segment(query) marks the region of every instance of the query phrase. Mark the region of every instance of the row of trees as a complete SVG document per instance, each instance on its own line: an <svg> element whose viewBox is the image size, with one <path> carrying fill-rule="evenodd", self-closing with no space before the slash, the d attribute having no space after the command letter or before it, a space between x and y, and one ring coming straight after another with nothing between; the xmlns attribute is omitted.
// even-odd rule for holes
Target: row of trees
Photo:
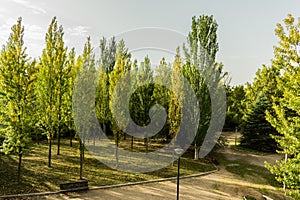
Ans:
<svg viewBox="0 0 300 200"><path fill-rule="evenodd" d="M7 153L16 153L19 157L18 179L20 182L22 155L29 146L32 139L40 140L46 135L49 145L48 164L51 168L52 140L57 136L57 154L60 155L60 140L63 135L70 134L70 145L72 145L72 137L80 132L85 132L88 136L92 131L84 128L90 125L75 127L74 120L74 111L72 106L73 88L80 73L89 73L91 77L98 77L95 99L95 109L99 124L106 134L113 134L116 146L118 146L121 140L126 138L126 132L120 128L111 113L118 113L124 120L128 120L121 106L123 102L113 101L115 95L126 94L126 87L116 87L118 81L129 72L137 89L130 98L130 114L135 123L142 127L150 123L148 112L153 105L160 104L167 110L167 122L162 130L156 136L168 141L175 137L180 127L181 109L184 94L180 93L184 87L182 82L178 81L179 74L183 74L193 89L199 101L200 116L199 128L194 140L195 152L195 159L198 159L198 151L206 134L210 121L211 109L209 92L203 73L210 73L210 77L216 85L225 85L224 81L227 74L222 71L222 64L216 63L215 58L218 50L217 35L217 24L212 16L192 17L192 28L187 39L187 44L183 46L184 57L180 53L179 47L173 63L167 63L163 58L155 71L151 67L150 58L146 57L139 65L135 59L134 61L125 45L124 41L116 42L114 38L108 41L104 38L100 40L100 54L98 60L88 36L82 55L76 56L75 49L68 49L63 40L64 34L63 27L58 25L56 18L51 21L45 37L45 46L40 57L32 59L27 55L23 40L24 28L21 23L22 19L18 19L17 24L12 27L12 32L1 51L0 62L0 78L1 134L3 150ZM161 82L169 81L173 92L160 84L145 84L152 81L155 77L161 77ZM82 166L84 151L84 138L80 138L80 159L81 167L80 176L82 179ZM87 85L81 92L83 106L92 106L86 100L84 94L92 88ZM145 132L145 144L147 149L149 138ZM118 153L116 149L116 159L118 159ZM134 138L132 135L132 147Z"/></svg>

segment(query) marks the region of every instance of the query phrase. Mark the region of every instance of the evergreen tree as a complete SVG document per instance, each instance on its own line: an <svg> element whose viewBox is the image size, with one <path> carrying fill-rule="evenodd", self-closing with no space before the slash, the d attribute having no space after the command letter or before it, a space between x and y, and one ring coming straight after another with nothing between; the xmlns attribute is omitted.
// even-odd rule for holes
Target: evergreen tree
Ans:
<svg viewBox="0 0 300 200"><path fill-rule="evenodd" d="M274 139L272 139L270 135L276 133L276 131L270 124L266 119L266 112L272 105L264 95L263 93L260 93L255 102L253 103L245 117L243 124L242 122L241 131L242 135L241 146L255 150L269 152L273 152L277 149L277 145Z"/></svg>
<svg viewBox="0 0 300 200"><path fill-rule="evenodd" d="M26 48L24 46L24 42L23 38L24 34L24 28L21 23L22 19L19 17L17 24L12 27L12 32L9 37L7 44L2 47L0 58L0 83L1 91L0 95L1 107L1 130L5 138L3 145L5 153L15 153L19 156L18 173L18 183L21 179L21 165L22 159L25 149L29 147L30 138L30 134L33 125L32 112L34 104L34 90L33 83L36 77L35 72L36 72L35 61L31 62L26 52Z"/></svg>

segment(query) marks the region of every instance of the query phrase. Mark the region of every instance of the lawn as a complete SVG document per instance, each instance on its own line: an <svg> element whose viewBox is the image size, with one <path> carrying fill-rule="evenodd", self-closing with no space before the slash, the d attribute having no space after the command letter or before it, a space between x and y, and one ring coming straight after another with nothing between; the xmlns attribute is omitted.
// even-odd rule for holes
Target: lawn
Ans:
<svg viewBox="0 0 300 200"><path fill-rule="evenodd" d="M59 184L70 180L79 178L79 160L78 141L73 141L73 147L70 147L68 139L63 139L61 143L61 155L56 155L57 146L54 141L52 152L52 168L47 167L48 144L45 140L38 145L34 143L29 151L23 156L22 169L22 181L19 185L17 182L17 175L18 157L15 155L5 155L0 152L0 175L1 179L0 186L0 195L53 191L59 190ZM175 161L174 166L170 165L162 169L153 172L140 174L134 173L124 173L124 172L111 169L103 164L86 152L85 155L83 177L89 180L89 186L97 186L110 185L163 178L168 177L173 177L177 175L177 164ZM188 151L182 156L181 163L181 174L184 175L194 174L215 169L208 160L201 160L197 161L193 160L193 151ZM137 140L134 144L136 148L142 148L143 144ZM157 144L152 143L149 147L149 151L157 148Z"/></svg>

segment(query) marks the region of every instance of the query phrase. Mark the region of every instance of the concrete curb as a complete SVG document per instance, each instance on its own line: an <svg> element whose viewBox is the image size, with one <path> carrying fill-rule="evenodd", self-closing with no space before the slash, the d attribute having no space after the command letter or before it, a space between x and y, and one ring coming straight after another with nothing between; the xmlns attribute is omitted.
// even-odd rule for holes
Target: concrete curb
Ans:
<svg viewBox="0 0 300 200"><path fill-rule="evenodd" d="M139 185L153 183L160 182L164 182L173 180L177 180L177 177L172 177L168 178L158 179L153 180L143 181L129 183L113 185L104 186L100 186L89 188L89 190L107 189L114 188L129 186ZM215 170L206 172L198 174L188 175L179 177L181 178L179 179L184 179L198 177L208 175L216 172L220 170L218 169Z"/></svg>
<svg viewBox="0 0 300 200"><path fill-rule="evenodd" d="M119 184L115 185L99 186L89 188L89 190L93 190L106 189L122 187L129 186L139 185L153 183L160 182L164 182L168 181L175 180L178 178L176 177L172 177L168 178L165 178L152 180L135 182L129 183ZM52 195L56 194L65 193L64 191L54 191L50 192L34 193L24 194L8 195L4 196L0 196L0 200L1 199L19 198L26 197L39 196ZM183 176L180 177L180 179L184 179L198 177L208 175L219 171L219 168L215 165L212 162L212 164L216 169L211 171L205 172L199 174L195 174Z"/></svg>

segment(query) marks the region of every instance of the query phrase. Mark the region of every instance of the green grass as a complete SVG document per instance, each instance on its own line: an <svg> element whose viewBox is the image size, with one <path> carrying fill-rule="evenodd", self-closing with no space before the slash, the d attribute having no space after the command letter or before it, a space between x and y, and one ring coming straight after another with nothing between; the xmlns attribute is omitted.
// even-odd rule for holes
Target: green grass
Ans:
<svg viewBox="0 0 300 200"><path fill-rule="evenodd" d="M245 161L241 160L236 160L232 161L226 160L224 156L220 155L218 155L218 160L222 165L226 166L226 170L243 178L247 178L248 179L252 177L256 177L254 182L258 184L267 184L272 186L277 187L279 186L278 182L275 179L274 175L273 175L264 167L253 165Z"/></svg>
<svg viewBox="0 0 300 200"><path fill-rule="evenodd" d="M79 163L78 142L74 142L72 147L69 146L68 140L62 140L61 151L61 155L56 155L57 146L53 143L52 154L52 168L47 167L48 143L43 141L40 145L33 144L32 148L23 156L22 169L22 181L19 185L17 182L17 175L18 157L14 155L5 155L0 153L0 175L1 179L0 184L0 195L27 193L50 191L55 191L59 189L59 184L70 180L79 178ZM176 161L173 166L170 165L162 169L147 173L140 174L132 173L126 173L111 169L103 164L86 152L85 154L84 169L83 174L84 178L89 180L89 186L98 186L109 185L155 179L169 177L173 177L177 175L177 165ZM188 175L212 170L215 168L206 160L197 161L193 160L193 151L187 151L183 156L181 160L181 175ZM158 148L154 143L150 145L149 149ZM142 148L142 144L137 143L133 144L138 148Z"/></svg>

